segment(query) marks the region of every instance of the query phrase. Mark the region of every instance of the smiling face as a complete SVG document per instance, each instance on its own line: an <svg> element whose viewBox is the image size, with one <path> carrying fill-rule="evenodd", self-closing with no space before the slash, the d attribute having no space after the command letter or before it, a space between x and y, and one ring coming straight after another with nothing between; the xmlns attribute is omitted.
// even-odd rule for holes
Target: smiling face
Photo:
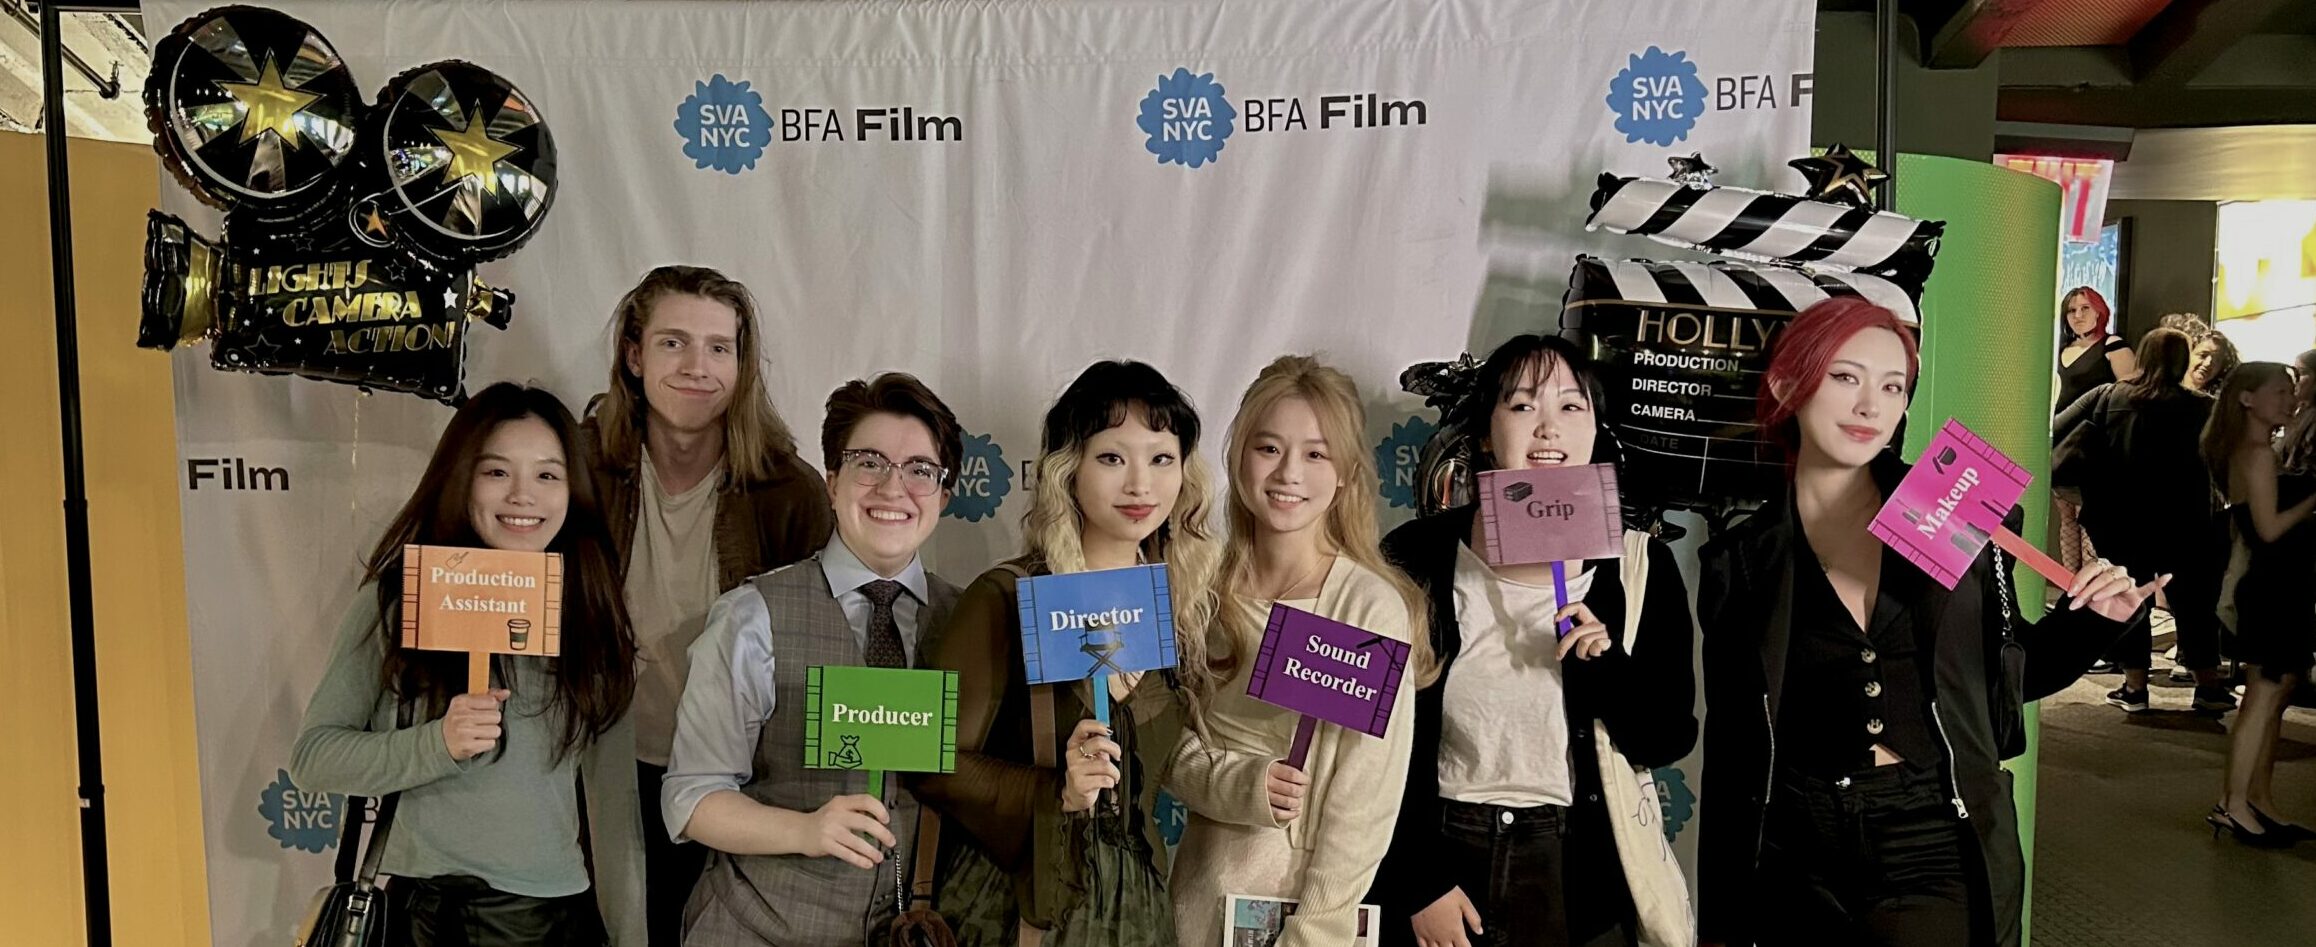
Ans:
<svg viewBox="0 0 2316 947"><path fill-rule="evenodd" d="M1804 459L1813 454L1839 467L1864 466L1888 445L1907 407L1908 357L1904 344L1893 331L1876 327L1857 331L1837 349L1818 388L1796 414Z"/></svg>
<svg viewBox="0 0 2316 947"><path fill-rule="evenodd" d="M2099 318L2087 294L2078 293L2071 296L2066 300L2064 314L2067 325L2072 335L2079 338L2089 336L2098 328Z"/></svg>
<svg viewBox="0 0 2316 947"><path fill-rule="evenodd" d="M738 314L730 305L704 297L674 292L656 302L644 324L640 341L629 344L624 356L627 369L641 379L643 392L650 409L651 423L684 432L706 431L721 422L739 380Z"/></svg>
<svg viewBox="0 0 2316 947"><path fill-rule="evenodd" d="M567 459L560 440L545 422L535 417L526 417L498 425L485 441L475 467L470 488L469 521L483 543L490 548L533 552L546 551L563 525L569 502Z"/></svg>
<svg viewBox="0 0 2316 947"><path fill-rule="evenodd" d="M1180 439L1174 433L1151 430L1140 409L1127 411L1123 422L1095 434L1084 443L1071 490L1083 520L1083 530L1088 540L1105 539L1124 544L1139 545L1166 522L1178 501L1183 479Z"/></svg>
<svg viewBox="0 0 2316 947"><path fill-rule="evenodd" d="M944 489L933 489L921 495L913 494L911 472L939 467L938 450L932 432L921 420L897 414L873 413L862 417L847 437L839 467L827 477L839 535L849 550L876 573L891 578L904 570L933 531L950 494ZM863 484L864 468L881 464L889 467L875 483Z"/></svg>
<svg viewBox="0 0 2316 947"><path fill-rule="evenodd" d="M1581 383L1567 364L1555 358L1549 376L1539 377L1539 361L1524 367L1512 390L1497 403L1490 416L1490 434L1483 446L1494 458L1498 469L1516 470L1540 467L1590 464L1598 432L1594 409Z"/></svg>
<svg viewBox="0 0 2316 947"><path fill-rule="evenodd" d="M1250 513L1258 531L1281 534L1302 532L1320 526L1332 505L1340 482L1318 415L1306 398L1287 396L1275 402L1256 423L1241 456L1235 458L1239 501Z"/></svg>
<svg viewBox="0 0 2316 947"><path fill-rule="evenodd" d="M2219 366L2220 342L2208 337L2195 345L2191 352L2187 380L2188 386L2198 390L2207 390L2215 379Z"/></svg>

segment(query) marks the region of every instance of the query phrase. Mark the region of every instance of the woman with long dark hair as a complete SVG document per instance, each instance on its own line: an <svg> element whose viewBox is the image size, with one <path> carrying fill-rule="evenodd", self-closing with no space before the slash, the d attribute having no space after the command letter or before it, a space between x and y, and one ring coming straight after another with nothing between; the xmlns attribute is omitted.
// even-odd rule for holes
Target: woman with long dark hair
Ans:
<svg viewBox="0 0 2316 947"><path fill-rule="evenodd" d="M550 392L500 382L473 396L452 416L415 490L365 561L364 587L340 626L329 669L308 706L290 766L295 781L309 789L373 797L400 794L380 869L393 877L390 943L490 947L644 943L641 826L633 775L633 734L627 716L635 685L633 642L593 482L581 465L576 421ZM407 649L400 643L404 548L411 543L561 553L564 570L559 657L497 656L488 682L468 681L465 654Z"/></svg>
<svg viewBox="0 0 2316 947"><path fill-rule="evenodd" d="M1213 588L1220 549L1206 518L1212 479L1197 451L1200 419L1186 396L1153 367L1137 361L1103 361L1087 367L1045 414L1031 507L1024 519L1025 554L986 572L966 589L929 650L926 666L958 671L958 764L953 774L920 774L909 783L917 798L962 831L944 831L938 902L963 945L1173 947L1177 943L1167 886L1168 854L1155 817L1157 796L1186 713L1199 713L1201 695L1213 693L1205 643L1215 609ZM1110 727L1095 721L1088 683L1030 687L1025 680L1015 583L1019 577L1128 567L1143 563L1166 564L1180 667L1165 672L1107 676L1113 710ZM1096 805L1106 789L1115 793L1111 806Z"/></svg>
<svg viewBox="0 0 2316 947"><path fill-rule="evenodd" d="M1620 855L1604 780L1611 775L1596 740L1609 739L1633 766L1650 769L1676 762L1695 746L1693 645L1695 629L1685 584L1667 546L1630 532L1621 557L1568 564L1563 602L1547 564L1493 566L1484 561L1485 527L1476 505L1418 518L1394 530L1384 541L1384 556L1416 581L1430 603L1431 646L1441 662L1439 679L1416 694L1412 724L1414 747L1398 816L1370 898L1383 909L1385 945L1628 945L1644 932ZM1603 385L1591 361L1565 339L1523 334L1500 345L1479 368L1473 388L1442 422L1476 443L1474 468L1514 470L1618 461L1614 437L1605 424ZM1673 937L1688 936L1688 911L1676 909Z"/></svg>
<svg viewBox="0 0 2316 947"><path fill-rule="evenodd" d="M2025 876L2009 782L1998 762L2024 750L2023 702L2054 692L2075 679L2132 624L2146 621L2143 605L2167 578L2137 587L2122 568L2094 560L2076 574L2058 605L2032 625L2014 613L2011 583L2011 561L1983 552L1950 593L1868 531L1869 524L1910 468L1890 448L1900 431L1918 374L1915 326L1866 301L1842 297L1810 306L1780 333L1758 397L1762 430L1786 449L1791 489L1703 550L1699 613L1704 629L1706 794L1700 853L1700 933L1708 944L1894 945L2017 944ZM2015 682L2005 669L2014 642L2024 666Z"/></svg>
<svg viewBox="0 0 2316 947"><path fill-rule="evenodd" d="M2055 428L2072 432L2066 443L2083 453L2075 462L2083 466L2081 521L2098 550L2145 582L2163 574L2177 577L2161 596L2177 627L2178 665L2189 670L2197 683L2192 707L2219 714L2234 708L2235 699L2221 676L2216 601L2226 551L2215 530L2216 496L2197 446L2214 402L2188 384L2190 338L2180 331L2161 327L2145 334L2137 350L2141 375L2089 393L2060 415ZM2131 713L2149 709L2150 629L2136 628L2119 640L2109 659L2126 673L2124 685L2106 695L2107 702Z"/></svg>
<svg viewBox="0 0 2316 947"><path fill-rule="evenodd" d="M2316 647L2316 529L2306 524L2316 505L2316 475L2281 472L2272 438L2291 419L2296 406L2291 375L2285 365L2250 361L2229 374L2201 440L2213 481L2225 486L2241 568L2232 568L2225 608L2233 614L2234 656L2246 666L2246 691L2231 737L2221 802L2207 816L2216 834L2226 830L2242 843L2274 848L2310 837L2309 829L2278 819L2272 786L2275 747L2283 713L2297 684L2307 676Z"/></svg>

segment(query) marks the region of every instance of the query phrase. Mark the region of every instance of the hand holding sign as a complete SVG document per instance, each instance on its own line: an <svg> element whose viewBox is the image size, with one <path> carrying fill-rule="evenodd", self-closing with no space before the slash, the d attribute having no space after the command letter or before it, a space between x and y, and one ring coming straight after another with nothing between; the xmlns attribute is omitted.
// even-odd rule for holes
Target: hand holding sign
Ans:
<svg viewBox="0 0 2316 947"><path fill-rule="evenodd" d="M1868 528L1878 538L1951 590L1990 541L2014 556L2072 597L2071 609L2087 608L2116 621L2128 621L2149 597L2169 582L2169 575L2135 588L2127 572L2100 559L2073 572L2002 525L2003 518L2023 493L2032 476L1955 420L1948 420Z"/></svg>
<svg viewBox="0 0 2316 947"><path fill-rule="evenodd" d="M562 563L560 554L411 544L404 547L401 599L401 643L404 648L466 652L469 660L468 693L478 696L489 692L490 660L493 653L559 657Z"/></svg>
<svg viewBox="0 0 2316 947"><path fill-rule="evenodd" d="M1384 736L1410 651L1410 644L1284 605L1273 606L1251 674L1248 696L1302 713L1286 762L1293 769L1304 770L1317 722L1324 720L1377 737Z"/></svg>
<svg viewBox="0 0 2316 947"><path fill-rule="evenodd" d="M1568 604L1565 561L1616 557L1622 553L1622 515L1616 468L1609 464L1484 471L1478 475L1485 559L1493 566L1551 562L1556 601ZM1557 623L1558 634L1565 636L1574 628L1571 619L1563 616Z"/></svg>

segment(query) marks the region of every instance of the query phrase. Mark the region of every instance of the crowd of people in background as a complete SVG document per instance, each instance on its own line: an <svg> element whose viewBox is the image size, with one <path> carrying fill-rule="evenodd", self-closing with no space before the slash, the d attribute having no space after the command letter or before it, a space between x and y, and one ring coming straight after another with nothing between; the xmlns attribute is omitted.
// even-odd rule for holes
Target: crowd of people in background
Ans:
<svg viewBox="0 0 2316 947"><path fill-rule="evenodd" d="M2279 815L2271 785L2281 720L2316 660L2316 528L2307 523L2316 507L2316 349L2300 354L2292 365L2242 360L2228 337L2194 314L2167 314L2129 350L2110 326L2108 304L2095 290L2077 287L2061 305L2058 399L2053 424L2054 539L2072 557L2109 555L2137 577L2176 576L2157 598L2175 632L2173 681L2194 684L2189 710L2216 715L2234 714L2221 792L2206 818L2217 834L2257 847L2287 847L2316 833ZM2152 628L2127 634L2093 671L2121 672L2122 684L2105 701L2132 714L2151 710Z"/></svg>
<svg viewBox="0 0 2316 947"><path fill-rule="evenodd" d="M379 542L305 719L292 770L301 787L376 797L394 943L425 945L1210 947L1233 895L1297 901L1277 945L1339 947L1364 933L1380 945L2017 944L2025 865L2004 761L2026 750L2024 703L2069 685L2122 639L2144 659L2150 605L2199 564L2141 541L2086 488L2085 521L2126 563L2087 557L2040 621L2018 614L2011 560L1983 551L1951 596L1867 529L1908 468L1896 449L1921 368L1914 326L1854 296L1811 305L1778 338L1755 408L1790 472L1784 496L1706 544L1697 604L1665 543L1628 529L1620 555L1551 567L1492 564L1476 505L1422 516L1378 537L1377 480L1356 382L1310 356L1278 357L1245 390L1211 470L1200 411L1155 367L1131 360L1087 365L1045 411L1020 551L961 586L929 571L921 556L957 481L963 428L938 394L897 371L848 382L826 396L815 470L771 403L761 371L767 334L745 286L705 267L656 268L614 307L608 390L576 418L547 391L500 382L463 401L405 507ZM2132 354L2110 338L2104 302L2087 295L2067 315L2084 398L2179 485L2178 522L2201 521L2222 484L2249 564L2224 574L2227 591L2262 616L2311 587L2291 578L2316 481L2294 485L2266 444L2297 404L2284 374L2254 363L2224 374L2216 400L2188 390L2195 340L2165 329ZM458 657L402 646L402 545L417 542L564 554L562 656L499 656L487 682L464 682ZM1522 334L1494 348L1443 420L1483 471L1622 462L1600 369L1565 339ZM1140 565L1167 569L1178 666L1069 685L1028 686L1016 579ZM935 668L957 673L955 771L890 777L802 765L809 668L832 665ZM1320 724L1296 765L1297 715L1244 696L1266 615L1280 602L1410 645L1387 739ZM2265 774L2282 699L2308 666L2307 622L2239 626L2226 652L2254 669L2228 792L2211 816L2242 837L2282 837ZM1707 770L1695 911L1659 826L1647 774L1687 756L1702 739ZM1162 791L1190 811L1178 851L1159 831Z"/></svg>

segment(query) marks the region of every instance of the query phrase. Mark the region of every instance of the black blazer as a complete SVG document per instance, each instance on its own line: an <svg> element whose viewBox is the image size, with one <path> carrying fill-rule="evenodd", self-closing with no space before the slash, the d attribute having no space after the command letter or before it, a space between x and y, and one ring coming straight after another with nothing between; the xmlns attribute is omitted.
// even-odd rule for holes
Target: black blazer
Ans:
<svg viewBox="0 0 2316 947"><path fill-rule="evenodd" d="M1699 808L1711 813L1700 821L1699 918L1702 941L1749 945L1775 921L1752 914L1764 816L1774 770L1773 733L1790 646L1799 524L1789 494L1707 544L1703 553L1698 612L1705 628L1705 782ZM1983 553L1950 593L1934 582L1915 584L1920 591L1905 606L1935 632L1933 710L1947 752L1942 769L1957 811L1973 829L1984 857L1974 860L1983 873L1973 880L1978 925L2003 945L2019 943L2023 868L2009 773L2002 770L1996 719L2017 719L2020 704L2054 693L2074 681L2125 631L2148 618L2145 608L2129 622L2112 622L2089 611L2070 611L2064 598L2033 625L2016 619L2013 632L2027 653L2022 693L2009 693L2001 679L2002 614L1989 553ZM1909 466L1887 452L1871 469L1885 495L1902 480ZM2012 594L2040 594L2039 583L2019 582ZM2015 531L2020 516L2014 509L2008 521Z"/></svg>
<svg viewBox="0 0 2316 947"><path fill-rule="evenodd" d="M1694 708L1694 624L1685 583L1670 549L1651 540L1649 581L1636 653L1627 655L1621 645L1626 598L1616 558L1591 562L1595 574L1584 602L1612 633L1612 648L1589 661L1569 661L1564 674L1575 800L1564 845L1571 941L1582 942L1634 914L1603 802L1591 724L1599 718L1632 764L1650 767L1668 765L1690 754L1699 734ZM1401 810L1368 900L1382 908L1386 924L1401 924L1456 886L1455 873L1447 869L1441 825L1438 764L1443 694L1462 644L1453 591L1457 546L1468 538L1477 507L1467 506L1414 520L1393 531L1382 544L1385 558L1410 576L1429 595L1431 644L1442 665L1439 680L1416 694L1414 744Z"/></svg>

